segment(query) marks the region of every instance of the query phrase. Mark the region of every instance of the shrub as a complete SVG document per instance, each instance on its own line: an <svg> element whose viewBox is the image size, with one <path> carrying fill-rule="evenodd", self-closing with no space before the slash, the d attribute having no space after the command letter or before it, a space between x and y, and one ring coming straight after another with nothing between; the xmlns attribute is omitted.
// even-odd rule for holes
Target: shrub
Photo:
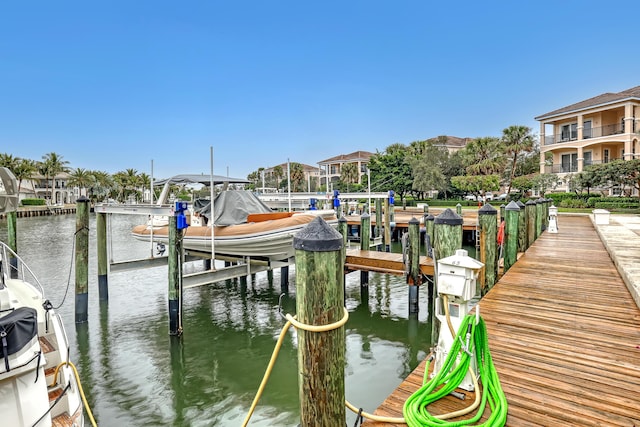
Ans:
<svg viewBox="0 0 640 427"><path fill-rule="evenodd" d="M21 201L22 206L44 206L46 203L45 199L35 198L26 198Z"/></svg>

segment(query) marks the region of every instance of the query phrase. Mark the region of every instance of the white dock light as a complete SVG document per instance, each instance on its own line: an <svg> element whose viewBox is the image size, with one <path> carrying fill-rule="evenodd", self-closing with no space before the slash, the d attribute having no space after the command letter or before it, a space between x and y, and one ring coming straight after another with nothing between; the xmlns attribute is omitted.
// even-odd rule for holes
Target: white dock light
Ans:
<svg viewBox="0 0 640 427"><path fill-rule="evenodd" d="M550 233L558 233L557 218L558 212L558 208L553 205L549 207L549 219L548 230L546 230Z"/></svg>

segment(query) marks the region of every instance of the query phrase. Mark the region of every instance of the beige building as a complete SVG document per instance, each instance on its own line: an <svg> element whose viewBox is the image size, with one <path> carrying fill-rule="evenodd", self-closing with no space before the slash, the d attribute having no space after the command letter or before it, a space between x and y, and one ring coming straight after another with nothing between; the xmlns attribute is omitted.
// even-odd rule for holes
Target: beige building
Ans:
<svg viewBox="0 0 640 427"><path fill-rule="evenodd" d="M263 176L259 177L264 180L265 185L261 187L269 187L269 185L273 185L275 190L278 186L278 182L287 177L288 163L283 163L276 166L265 168L263 171ZM307 191L317 191L318 185L323 174L323 170L321 168L301 163L304 175L304 180L307 184ZM276 177L276 168L279 168L283 175L279 177Z"/></svg>
<svg viewBox="0 0 640 427"><path fill-rule="evenodd" d="M617 159L629 160L637 158L640 147L638 142L640 126L640 86L617 93L607 93L546 113L535 118L540 124L541 157L540 164L540 173L557 173L559 180L559 190L567 190L567 184L564 179L571 173L581 172L585 166L601 163L607 163Z"/></svg>
<svg viewBox="0 0 640 427"><path fill-rule="evenodd" d="M367 174L367 167L369 160L374 153L366 151L357 151L349 154L344 154L320 161L318 164L323 171L323 180L325 179L331 183L338 181L340 179L342 167L346 164L355 163L359 172L359 178L358 183L362 183L362 175Z"/></svg>

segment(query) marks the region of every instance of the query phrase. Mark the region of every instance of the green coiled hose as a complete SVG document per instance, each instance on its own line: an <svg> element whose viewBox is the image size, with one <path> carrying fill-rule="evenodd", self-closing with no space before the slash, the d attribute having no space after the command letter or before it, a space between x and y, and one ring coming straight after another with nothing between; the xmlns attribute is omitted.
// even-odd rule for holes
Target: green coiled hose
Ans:
<svg viewBox="0 0 640 427"><path fill-rule="evenodd" d="M488 419L478 426L493 427L504 426L506 422L508 405L490 354L486 326L482 318L476 323L476 314L469 314L464 319L457 333L453 344L441 369L431 380L427 381L429 365L425 367L424 385L406 400L403 409L403 414L408 427L437 426L466 426L477 422L483 415L488 401L491 410L491 414ZM462 348L468 326L471 326L471 341L476 349L474 355L483 387L480 405L475 415L471 418L458 421L446 421L443 416L436 416L429 413L427 409L428 405L452 392L464 379L471 363L471 355Z"/></svg>

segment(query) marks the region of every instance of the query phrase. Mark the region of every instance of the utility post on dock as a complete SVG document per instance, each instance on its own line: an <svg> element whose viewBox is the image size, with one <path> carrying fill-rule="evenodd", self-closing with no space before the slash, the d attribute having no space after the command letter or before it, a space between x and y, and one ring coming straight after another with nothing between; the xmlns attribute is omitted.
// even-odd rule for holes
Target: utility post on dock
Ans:
<svg viewBox="0 0 640 427"><path fill-rule="evenodd" d="M409 285L409 314L417 314L419 311L418 296L419 298L419 287L422 282L422 274L420 270L420 222L414 217L412 217L408 224L409 249L408 253L409 273L407 277L407 281Z"/></svg>
<svg viewBox="0 0 640 427"><path fill-rule="evenodd" d="M182 243L183 230L187 227L184 211L188 208L186 202L175 202L175 214L169 216L168 257L168 298L169 320L169 334L176 336L181 335L183 331L182 316L183 289L182 286L182 268L184 261L184 253Z"/></svg>
<svg viewBox="0 0 640 427"><path fill-rule="evenodd" d="M293 242L296 264L296 309L298 322L311 327L319 327L333 324L345 318L343 283L344 274L343 237L330 226L319 216L294 236ZM326 331L316 332L301 329L297 330L298 346L298 379L301 427L322 426L342 426L346 417L345 403L345 330L343 325Z"/></svg>
<svg viewBox="0 0 640 427"><path fill-rule="evenodd" d="M108 301L108 269L107 246L107 213L96 213L97 256L98 266L98 279L99 301Z"/></svg>
<svg viewBox="0 0 640 427"><path fill-rule="evenodd" d="M505 249L504 254L504 267L503 271L507 272L511 267L517 261L519 228L519 220L520 208L513 200L505 207L505 226L504 245Z"/></svg>
<svg viewBox="0 0 640 427"><path fill-rule="evenodd" d="M75 242L75 323L83 323L88 321L88 279L89 245L89 199L83 196L76 200L76 231L74 236Z"/></svg>
<svg viewBox="0 0 640 427"><path fill-rule="evenodd" d="M481 295L484 296L493 286L497 282L498 272L497 228L498 227L497 220L498 211L490 204L485 204L478 212L479 229L480 237L480 255L479 260L484 264L479 277L479 283Z"/></svg>
<svg viewBox="0 0 640 427"><path fill-rule="evenodd" d="M434 264L440 259L454 255L456 250L462 248L463 226L463 218L455 213L449 207L434 219ZM431 342L435 344L438 340L440 327L440 322L435 321L436 306L437 282L434 288L434 297L429 299L433 300L429 314L432 321L432 329ZM436 280L437 273L433 279Z"/></svg>
<svg viewBox="0 0 640 427"><path fill-rule="evenodd" d="M360 234L360 249L363 251L370 251L370 232L371 228L370 223L370 215L366 212L361 215ZM366 287L368 287L369 280L369 276L368 271L360 271L360 281L361 291Z"/></svg>
<svg viewBox="0 0 640 427"><path fill-rule="evenodd" d="M382 199L377 198L375 201L375 232L374 237L377 238L381 237L383 228L382 229L383 208ZM377 245L377 250L380 251L381 249L380 245Z"/></svg>

